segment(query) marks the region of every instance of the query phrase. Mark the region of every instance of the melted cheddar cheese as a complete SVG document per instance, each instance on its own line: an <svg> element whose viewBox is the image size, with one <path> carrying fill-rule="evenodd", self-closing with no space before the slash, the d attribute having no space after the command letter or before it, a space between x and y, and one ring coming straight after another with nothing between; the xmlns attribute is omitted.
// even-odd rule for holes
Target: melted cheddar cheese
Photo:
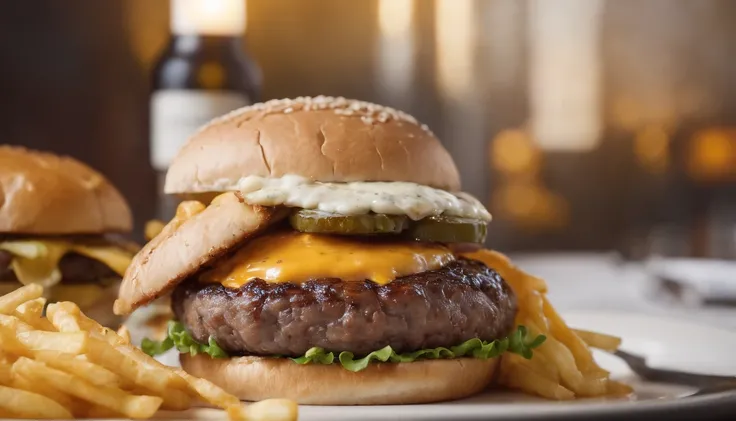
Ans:
<svg viewBox="0 0 736 421"><path fill-rule="evenodd" d="M0 250L4 250L12 254L11 267L17 279L23 284L37 283L48 289L61 281L62 275L58 267L60 259L67 253L76 253L102 262L119 275L123 276L134 255L130 252L112 245L92 245L78 244L70 241L32 239L0 242Z"/></svg>
<svg viewBox="0 0 736 421"><path fill-rule="evenodd" d="M252 239L233 255L221 263L214 269L201 275L200 282L219 283L229 288L237 288L256 277L272 283L288 282L298 283L319 278L339 278L346 281L360 281L369 280L382 285L390 282L396 278L426 271L438 269L455 259L453 253L444 246L414 242L382 241L370 241L344 237L309 234L290 231L268 234Z"/></svg>

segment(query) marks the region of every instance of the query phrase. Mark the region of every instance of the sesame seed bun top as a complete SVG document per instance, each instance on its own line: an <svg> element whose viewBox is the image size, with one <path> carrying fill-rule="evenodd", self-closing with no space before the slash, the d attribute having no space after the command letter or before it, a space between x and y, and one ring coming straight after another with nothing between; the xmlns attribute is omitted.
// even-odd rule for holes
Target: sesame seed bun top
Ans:
<svg viewBox="0 0 736 421"><path fill-rule="evenodd" d="M460 178L452 157L428 128L406 113L376 104L349 99L319 96L314 98L304 97L269 101L242 108L211 121L191 137L172 162L166 177L165 192L172 194L198 193L236 190L240 179L247 176L274 177L297 175L319 182L394 181L412 182L450 191L460 191Z"/></svg>

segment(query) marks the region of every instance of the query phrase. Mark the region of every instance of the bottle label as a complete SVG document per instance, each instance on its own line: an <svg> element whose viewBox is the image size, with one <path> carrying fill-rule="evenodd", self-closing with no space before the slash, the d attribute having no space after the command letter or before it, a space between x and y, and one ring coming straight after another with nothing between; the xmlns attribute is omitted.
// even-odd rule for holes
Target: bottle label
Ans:
<svg viewBox="0 0 736 421"><path fill-rule="evenodd" d="M250 104L249 98L242 93L193 90L160 90L153 93L150 106L151 114L151 131L150 135L151 149L151 164L157 171L165 171L179 150L193 133L209 121L233 110Z"/></svg>

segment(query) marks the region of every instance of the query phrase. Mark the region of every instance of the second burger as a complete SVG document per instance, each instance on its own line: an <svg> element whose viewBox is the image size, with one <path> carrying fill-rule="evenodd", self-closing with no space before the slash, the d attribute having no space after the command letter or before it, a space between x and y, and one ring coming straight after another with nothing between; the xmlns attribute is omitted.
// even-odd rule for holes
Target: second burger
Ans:
<svg viewBox="0 0 736 421"><path fill-rule="evenodd" d="M112 313L112 304L116 296L121 278L137 250L135 245L124 240L118 235L129 232L132 227L132 215L127 203L118 191L103 175L75 159L20 147L0 145L0 295L30 283L41 284L50 295L47 299L54 301L74 301L89 315L109 327L116 327L121 319Z"/></svg>

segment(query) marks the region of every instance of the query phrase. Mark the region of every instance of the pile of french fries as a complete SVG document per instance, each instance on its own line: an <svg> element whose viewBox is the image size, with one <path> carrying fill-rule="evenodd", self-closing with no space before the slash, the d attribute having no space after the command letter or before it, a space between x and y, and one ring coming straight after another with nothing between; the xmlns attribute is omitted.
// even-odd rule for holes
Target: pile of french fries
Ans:
<svg viewBox="0 0 736 421"><path fill-rule="evenodd" d="M75 418L122 418L145 419L155 416L159 410L185 410L198 403L203 402L226 410L229 419L263 421L297 420L298 407L293 401L276 399L244 405L234 396L205 380L194 377L180 370L165 366L130 344L130 337L124 329L118 333L104 327L84 315L75 304L68 302L46 304L42 286L31 284L0 297L0 418L68 419Z"/></svg>
<svg viewBox="0 0 736 421"><path fill-rule="evenodd" d="M581 397L624 396L631 394L633 390L628 386L610 379L610 373L598 366L594 360L591 348L598 348L613 353L620 345L620 338L594 332L570 329L546 297L547 287L543 280L526 273L513 265L505 255L491 250L481 250L470 253L465 256L481 261L498 272L510 286L517 297L519 310L516 319L517 325L524 325L533 336L543 334L547 338L541 346L534 350L533 358L528 360L517 355L507 354L502 357L499 381L504 386L549 399L560 400L568 400Z"/></svg>

